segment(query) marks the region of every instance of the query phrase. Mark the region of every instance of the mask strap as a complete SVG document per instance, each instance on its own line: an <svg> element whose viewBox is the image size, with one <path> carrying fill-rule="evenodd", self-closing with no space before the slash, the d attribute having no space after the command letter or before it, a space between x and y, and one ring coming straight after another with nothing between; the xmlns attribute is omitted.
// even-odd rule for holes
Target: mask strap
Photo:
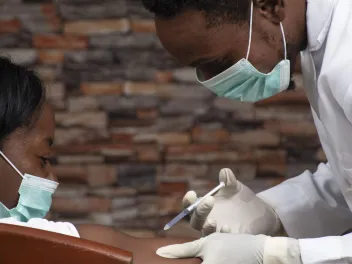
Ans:
<svg viewBox="0 0 352 264"><path fill-rule="evenodd" d="M253 1L251 1L251 5L250 18L250 22L249 37L249 41L247 51L246 59L248 62L248 59L250 51L251 45L252 35L252 31L253 15Z"/></svg>
<svg viewBox="0 0 352 264"><path fill-rule="evenodd" d="M253 16L253 1L251 1L250 19L249 39L249 41L247 51L246 60L248 61L249 54L250 52L252 36L252 32ZM283 39L284 49L284 53L285 61L287 58L287 47L285 35L282 23L280 21L280 27Z"/></svg>
<svg viewBox="0 0 352 264"><path fill-rule="evenodd" d="M2 151L0 151L0 154L9 164L22 178L24 178L23 174L19 171L11 161L6 157Z"/></svg>
<svg viewBox="0 0 352 264"><path fill-rule="evenodd" d="M281 22L280 23L280 27L283 39L284 47L284 52L285 60L287 60L287 47L285 35L283 26Z"/></svg>

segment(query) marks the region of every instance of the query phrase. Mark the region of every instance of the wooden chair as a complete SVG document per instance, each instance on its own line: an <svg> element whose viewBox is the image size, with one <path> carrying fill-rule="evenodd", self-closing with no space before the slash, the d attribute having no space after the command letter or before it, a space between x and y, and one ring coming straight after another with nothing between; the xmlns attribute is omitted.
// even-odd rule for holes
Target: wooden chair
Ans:
<svg viewBox="0 0 352 264"><path fill-rule="evenodd" d="M0 264L6 264L29 263L42 264L92 264L96 263L103 264L132 264L132 253L116 248L93 242L86 240L63 235L31 228L4 224L0 224Z"/></svg>

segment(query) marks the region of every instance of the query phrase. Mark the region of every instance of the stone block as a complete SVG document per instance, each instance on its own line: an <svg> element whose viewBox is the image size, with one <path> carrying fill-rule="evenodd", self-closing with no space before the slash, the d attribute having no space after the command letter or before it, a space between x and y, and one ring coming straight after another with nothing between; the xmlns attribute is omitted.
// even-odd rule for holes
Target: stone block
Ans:
<svg viewBox="0 0 352 264"><path fill-rule="evenodd" d="M110 48L118 49L127 48L129 49L136 48L140 49L145 48L145 49L152 48L155 44L156 40L156 36L154 34L143 32L136 32L128 34L120 33L100 35L94 35L90 37L90 44L92 47L103 48L105 49ZM133 52L127 54L130 56L133 56Z"/></svg>
<svg viewBox="0 0 352 264"><path fill-rule="evenodd" d="M100 156L88 155L79 155L71 156L65 155L61 155L57 157L58 163L58 164L62 165L83 164L100 164L104 162L104 157Z"/></svg>
<svg viewBox="0 0 352 264"><path fill-rule="evenodd" d="M64 62L64 58L65 56L63 51L61 50L40 50L38 55L38 59L41 64L61 64Z"/></svg>
<svg viewBox="0 0 352 264"><path fill-rule="evenodd" d="M298 126L296 121L287 121L281 120L283 121L273 120L269 120L264 122L264 128L271 131L277 132L283 135L288 136L301 136L306 137L313 136L317 136L317 132L314 123L311 121L300 121Z"/></svg>
<svg viewBox="0 0 352 264"><path fill-rule="evenodd" d="M144 7L139 0L128 0L127 2L128 14L133 18L153 18L153 14L146 9Z"/></svg>
<svg viewBox="0 0 352 264"><path fill-rule="evenodd" d="M193 128L192 133L192 138L194 142L199 143L222 143L229 142L230 136L230 132L225 129L221 127L206 128L198 126L198 127Z"/></svg>
<svg viewBox="0 0 352 264"><path fill-rule="evenodd" d="M139 212L138 216L142 218L148 218L157 217L159 214L159 208L158 197L156 196L147 195L137 196L138 208L138 212Z"/></svg>
<svg viewBox="0 0 352 264"><path fill-rule="evenodd" d="M219 183L218 178L213 180L205 179L197 179L190 181L190 185L189 189L195 191L199 197L203 196L209 192L211 190L216 187ZM179 202L180 204L182 200L179 200Z"/></svg>
<svg viewBox="0 0 352 264"><path fill-rule="evenodd" d="M237 162L252 161L254 158L253 153L249 152L238 152L233 150L223 149L218 145L200 145L192 144L194 145L176 146L171 146L167 148L166 157L167 162L176 161L180 161L207 162Z"/></svg>
<svg viewBox="0 0 352 264"><path fill-rule="evenodd" d="M84 70L88 68L92 66L89 64L111 64L113 61L113 54L111 51L107 50L89 50L81 51L83 50L79 51L70 51L65 53L65 62L68 68L69 67L79 70L81 69Z"/></svg>
<svg viewBox="0 0 352 264"><path fill-rule="evenodd" d="M219 174L221 169L226 168L228 168L232 170L238 180L243 182L245 181L254 180L256 176L256 172L257 172L255 163L251 163L235 164L228 163L224 164L220 164L212 165L210 167L210 172L206 174L207 178L213 180L218 180Z"/></svg>
<svg viewBox="0 0 352 264"><path fill-rule="evenodd" d="M114 96L100 96L98 99L99 104L103 110L107 111L108 112L117 112L130 111L138 109L145 109L157 107L159 102L157 98L149 96L128 97Z"/></svg>
<svg viewBox="0 0 352 264"><path fill-rule="evenodd" d="M13 49L17 48L26 49L31 48L31 45L32 41L31 37L28 33L24 32L21 32L17 33L5 33L1 34L0 43L0 49Z"/></svg>
<svg viewBox="0 0 352 264"><path fill-rule="evenodd" d="M88 186L80 184L60 184L54 195L54 197L74 198L84 197L87 195L88 191Z"/></svg>
<svg viewBox="0 0 352 264"><path fill-rule="evenodd" d="M129 220L136 219L138 215L138 208L136 207L127 207L129 208L117 209L112 214L114 221L115 222L124 221L128 222Z"/></svg>
<svg viewBox="0 0 352 264"><path fill-rule="evenodd" d="M13 62L19 64L32 65L36 62L38 54L36 50L34 49L0 49L0 54L3 56L9 57Z"/></svg>
<svg viewBox="0 0 352 264"><path fill-rule="evenodd" d="M0 19L0 32L1 34L6 33L15 33L19 32L21 28L21 24L19 20L17 19Z"/></svg>
<svg viewBox="0 0 352 264"><path fill-rule="evenodd" d="M151 109L137 109L136 111L136 115L137 119L148 120L154 120L159 117L159 112L157 108Z"/></svg>
<svg viewBox="0 0 352 264"><path fill-rule="evenodd" d="M48 83L45 85L46 89L46 95L48 100L63 100L65 96L66 91L65 89L65 85L62 83L54 82L56 83Z"/></svg>
<svg viewBox="0 0 352 264"><path fill-rule="evenodd" d="M204 100L184 99L173 99L168 101L160 107L160 110L161 114L167 116L167 115L171 116L184 115L202 115L206 113L210 108L209 104L205 101Z"/></svg>
<svg viewBox="0 0 352 264"><path fill-rule="evenodd" d="M89 220L93 222L94 224L106 226L113 226L113 217L111 213L93 213L89 215Z"/></svg>
<svg viewBox="0 0 352 264"><path fill-rule="evenodd" d="M44 48L51 49L86 49L88 46L88 40L85 36L71 35L67 35L47 34L38 34L33 36L33 46L40 49Z"/></svg>
<svg viewBox="0 0 352 264"><path fill-rule="evenodd" d="M72 183L87 183L86 171L85 167L77 165L71 166L73 165L56 165L52 167L53 171L53 172L58 179L60 183L67 183L65 182Z"/></svg>
<svg viewBox="0 0 352 264"><path fill-rule="evenodd" d="M99 130L94 129L78 128L57 128L55 132L55 144L58 146L74 144L81 144L89 142L94 142L100 140L105 140L109 137L108 136L107 132L104 130L99 129Z"/></svg>
<svg viewBox="0 0 352 264"><path fill-rule="evenodd" d="M125 74L126 79L130 80L131 81L149 81L154 80L156 75L158 71L154 68L150 68L149 66L133 65L127 65L127 68Z"/></svg>
<svg viewBox="0 0 352 264"><path fill-rule="evenodd" d="M98 196L111 198L120 197L135 197L137 194L137 190L133 188L125 187L100 187L89 190L89 194L90 194L94 196Z"/></svg>
<svg viewBox="0 0 352 264"><path fill-rule="evenodd" d="M138 134L133 137L133 141L136 143L157 143L163 145L170 145L189 144L190 142L190 135L185 133L172 133L150 134L140 133L142 134Z"/></svg>
<svg viewBox="0 0 352 264"><path fill-rule="evenodd" d="M103 19L121 17L127 15L127 10L126 1L122 0L116 1L106 1L102 4L101 2L93 3L84 3L84 8L76 3L72 5L72 2L68 2L68 4L60 4L59 8L60 16L66 20L70 20L93 19Z"/></svg>
<svg viewBox="0 0 352 264"><path fill-rule="evenodd" d="M88 128L101 129L103 129L107 127L107 117L105 112L87 112L83 113L56 113L55 118L56 116L56 122L58 126L65 127L80 126Z"/></svg>
<svg viewBox="0 0 352 264"><path fill-rule="evenodd" d="M273 150L257 149L255 152L256 161L260 164L286 164L287 154L288 153L284 150L281 150L277 149Z"/></svg>
<svg viewBox="0 0 352 264"><path fill-rule="evenodd" d="M96 97L86 96L82 96L80 97L70 97L68 100L68 110L71 112L76 112L91 111L98 110L98 103Z"/></svg>
<svg viewBox="0 0 352 264"><path fill-rule="evenodd" d="M179 213L183 209L181 201L184 194L180 195L175 194L171 195L159 197L159 205L160 209L159 214L161 216L171 215L175 215Z"/></svg>
<svg viewBox="0 0 352 264"><path fill-rule="evenodd" d="M87 167L87 178L88 182L91 187L97 187L113 185L117 183L117 169L115 166L99 165L90 165L88 166Z"/></svg>
<svg viewBox="0 0 352 264"><path fill-rule="evenodd" d="M70 198L54 197L52 205L52 211L60 213L70 213L74 214L83 213L102 212L106 212L110 211L112 203L110 199L105 198L91 197L87 197L81 198L83 197Z"/></svg>
<svg viewBox="0 0 352 264"><path fill-rule="evenodd" d="M200 178L207 177L208 175L208 165L204 164L193 164L173 163L169 163L165 165L164 170L161 171L158 176L164 178L183 178L190 179L200 177Z"/></svg>
<svg viewBox="0 0 352 264"><path fill-rule="evenodd" d="M53 15L49 17L38 17L24 16L20 17L20 20L23 26L24 27L22 28L28 32L37 34L44 33L57 33L60 31L61 27L61 20L58 16Z"/></svg>
<svg viewBox="0 0 352 264"><path fill-rule="evenodd" d="M45 82L49 82L51 83L57 81L62 73L62 70L60 66L39 65L34 68L35 71L41 79Z"/></svg>
<svg viewBox="0 0 352 264"><path fill-rule="evenodd" d="M156 188L156 166L152 165L134 164L126 164L124 165L120 165L118 171L118 185L126 187L132 187L136 189L141 192L154 191Z"/></svg>
<svg viewBox="0 0 352 264"><path fill-rule="evenodd" d="M267 177L271 178L278 177L286 177L287 175L287 164L281 164L279 163L275 164L267 163L269 164L263 163L257 165L257 177L259 178L263 178Z"/></svg>
<svg viewBox="0 0 352 264"><path fill-rule="evenodd" d="M136 208L137 206L137 198L135 197L117 197L112 200L112 207L114 210L130 208L131 207Z"/></svg>
<svg viewBox="0 0 352 264"><path fill-rule="evenodd" d="M152 146L141 146L137 148L137 160L141 162L160 162L162 158L161 151L159 148Z"/></svg>
<svg viewBox="0 0 352 264"><path fill-rule="evenodd" d="M171 195L176 194L183 195L187 192L189 188L188 183L187 181L171 181L167 182L163 181L158 183L158 194L161 195Z"/></svg>
<svg viewBox="0 0 352 264"><path fill-rule="evenodd" d="M131 30L134 32L142 32L151 33L155 33L156 31L154 20L131 20Z"/></svg>
<svg viewBox="0 0 352 264"><path fill-rule="evenodd" d="M159 118L156 125L151 128L151 131L164 132L183 132L187 131L192 127L193 127L195 117L191 116L179 116L177 117L163 118Z"/></svg>
<svg viewBox="0 0 352 264"><path fill-rule="evenodd" d="M159 71L157 72L156 72L154 80L159 84L166 84L172 82L173 79L172 72L168 71Z"/></svg>
<svg viewBox="0 0 352 264"><path fill-rule="evenodd" d="M173 78L176 82L184 82L193 83L197 83L197 81L196 72L194 68L179 68L181 69L176 69L172 72ZM206 90L206 88L199 85L198 89L202 89Z"/></svg>
<svg viewBox="0 0 352 264"><path fill-rule="evenodd" d="M267 147L275 147L279 145L280 143L280 137L278 133L267 131L269 130L258 129L256 130L252 130L234 133L231 134L231 142L234 146L238 146L251 147L251 148L264 146Z"/></svg>
<svg viewBox="0 0 352 264"><path fill-rule="evenodd" d="M66 22L64 26L64 34L78 34L83 35L104 34L108 34L116 32L126 32L130 30L130 22L126 19L106 19L104 20L84 20L78 21Z"/></svg>
<svg viewBox="0 0 352 264"><path fill-rule="evenodd" d="M308 107L296 106L275 106L271 107L256 107L255 112L256 118L259 120L279 120L300 122L303 121L312 121L312 117Z"/></svg>
<svg viewBox="0 0 352 264"><path fill-rule="evenodd" d="M81 83L80 88L81 92L86 95L120 95L122 92L123 86L121 83L115 82L92 82L88 83Z"/></svg>

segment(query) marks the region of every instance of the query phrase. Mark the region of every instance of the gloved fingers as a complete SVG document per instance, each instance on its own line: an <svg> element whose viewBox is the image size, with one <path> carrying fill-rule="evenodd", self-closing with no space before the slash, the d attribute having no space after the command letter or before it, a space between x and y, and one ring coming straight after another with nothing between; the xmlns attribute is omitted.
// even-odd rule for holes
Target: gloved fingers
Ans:
<svg viewBox="0 0 352 264"><path fill-rule="evenodd" d="M221 170L219 174L219 182L223 182L225 183L225 187L237 187L240 183L236 178L234 174L231 169L225 168Z"/></svg>
<svg viewBox="0 0 352 264"><path fill-rule="evenodd" d="M167 258L175 259L176 258L189 258L198 257L200 253L202 242L203 244L203 238L196 240L188 243L171 245L160 248L156 251L156 254L162 257Z"/></svg>
<svg viewBox="0 0 352 264"><path fill-rule="evenodd" d="M202 230L202 236L204 237L216 232L217 228L217 225L215 220L211 219L207 219L205 222L205 223Z"/></svg>
<svg viewBox="0 0 352 264"><path fill-rule="evenodd" d="M211 196L210 196L206 198L196 207L196 208L191 218L191 219L190 223L192 227L198 230L202 230L203 227L207 218L213 207L215 202L215 198Z"/></svg>
<svg viewBox="0 0 352 264"><path fill-rule="evenodd" d="M198 198L196 192L194 191L190 191L188 192L187 192L185 196L183 198L182 202L183 208L186 208L192 204L196 202L197 198ZM191 215L193 214L190 214L185 217L185 220L186 218L189 222L191 219Z"/></svg>
<svg viewBox="0 0 352 264"><path fill-rule="evenodd" d="M188 192L187 192L185 196L184 196L182 201L183 207L184 208L186 208L192 204L196 202L197 198L197 195L195 191L190 191Z"/></svg>
<svg viewBox="0 0 352 264"><path fill-rule="evenodd" d="M225 225L221 227L220 232L221 233L231 233L231 229L229 225Z"/></svg>

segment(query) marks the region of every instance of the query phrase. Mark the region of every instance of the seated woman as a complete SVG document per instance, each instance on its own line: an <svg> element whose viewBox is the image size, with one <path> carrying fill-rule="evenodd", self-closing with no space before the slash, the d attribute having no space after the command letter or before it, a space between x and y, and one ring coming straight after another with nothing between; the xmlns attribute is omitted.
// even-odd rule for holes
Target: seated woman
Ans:
<svg viewBox="0 0 352 264"><path fill-rule="evenodd" d="M92 240L114 246L132 252L134 256L134 263L153 263L157 264L178 263L182 264L195 263L200 263L199 259L177 260L169 260L158 257L155 252L159 247L170 244L187 242L187 239L164 239L160 238L150 239L143 239L135 238L103 226L85 225L75 227L69 223L59 223L49 222L43 219L51 208L51 195L55 192L57 185L49 161L54 135L55 125L53 112L45 99L45 90L41 81L34 72L13 63L8 58L0 58L0 181L0 223L16 224L65 234Z"/></svg>

